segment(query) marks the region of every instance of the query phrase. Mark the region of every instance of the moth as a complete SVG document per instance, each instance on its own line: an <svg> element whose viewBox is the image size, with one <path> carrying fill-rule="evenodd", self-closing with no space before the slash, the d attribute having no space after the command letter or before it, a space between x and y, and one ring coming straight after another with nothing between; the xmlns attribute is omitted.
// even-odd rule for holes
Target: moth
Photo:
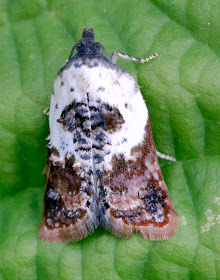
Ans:
<svg viewBox="0 0 220 280"><path fill-rule="evenodd" d="M94 29L83 29L82 39L75 44L65 66L59 71L54 83L54 89L51 99L49 114L48 156L46 170L46 186L43 217L38 234L40 239L47 241L79 240L91 233L101 224L104 228L119 237L130 238L134 231L139 232L143 238L154 240L164 240L174 235L178 227L178 217L171 200L158 163L157 155L172 160L171 157L163 155L156 151L152 135L148 111L136 81L132 76L115 64L118 57L125 59L142 63L150 61L158 55L156 54L144 59L138 59L116 51L109 57L103 45L94 41ZM76 49L76 55L72 55Z"/></svg>

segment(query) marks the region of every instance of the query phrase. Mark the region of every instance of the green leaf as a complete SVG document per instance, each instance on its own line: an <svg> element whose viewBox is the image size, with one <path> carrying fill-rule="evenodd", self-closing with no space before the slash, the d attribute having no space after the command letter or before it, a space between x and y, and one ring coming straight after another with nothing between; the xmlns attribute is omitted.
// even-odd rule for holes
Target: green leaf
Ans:
<svg viewBox="0 0 220 280"><path fill-rule="evenodd" d="M64 279L210 279L220 279L219 255L220 251L219 235L220 173L220 2L213 0L170 1L162 0L105 1L49 0L1 0L0 7L0 140L0 260L0 279ZM160 160L162 169L172 200L179 215L180 223L178 231L174 237L166 241L159 242L144 240L137 234L130 240L119 239L100 227L90 236L79 242L47 243L37 240L37 232L43 210L44 178L42 174L46 161L46 145L45 138L48 133L48 119L42 112L49 104L54 81L57 72L64 64L75 41L80 39L83 27L94 27L97 41L102 43L110 55L115 49L140 58L158 52L158 58L147 64L141 64L119 60L118 64L131 74L136 77L149 110L154 138L157 149L161 152L176 157L176 164Z"/></svg>

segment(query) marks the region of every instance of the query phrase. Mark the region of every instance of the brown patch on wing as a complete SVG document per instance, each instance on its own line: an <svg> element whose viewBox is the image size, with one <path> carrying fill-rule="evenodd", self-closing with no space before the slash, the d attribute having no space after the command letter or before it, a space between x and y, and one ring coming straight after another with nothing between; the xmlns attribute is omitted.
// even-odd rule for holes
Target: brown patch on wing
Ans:
<svg viewBox="0 0 220 280"><path fill-rule="evenodd" d="M92 182L87 178L86 183L87 181L86 187L82 184L86 181L78 176L72 166L75 160L73 156L67 159L66 160L65 167L54 165L50 159L51 151L48 151L48 159L46 171L46 181L47 185L44 200L44 209L42 221L38 233L40 239L50 241L75 240L79 240L86 236L90 233L94 231L94 221L92 216L88 216L88 210L93 198Z"/></svg>
<svg viewBox="0 0 220 280"><path fill-rule="evenodd" d="M121 129L121 125L125 122L122 115L118 109L118 108L108 105L110 104L105 103L98 107L99 108L92 106L89 107L91 112L91 127L94 132L97 129L101 128L111 134L111 133L116 132L116 131Z"/></svg>
<svg viewBox="0 0 220 280"><path fill-rule="evenodd" d="M133 231L139 231L144 239L161 240L166 239L175 234L178 227L178 217L171 200L159 166L151 130L150 123L148 120L144 141L140 144L132 149L131 154L134 159L127 161L123 156L118 157L114 154L112 161L113 171L104 175L102 179L105 191L102 196L105 214L102 219L103 226L114 234L121 237L127 238L131 236Z"/></svg>
<svg viewBox="0 0 220 280"><path fill-rule="evenodd" d="M106 111L103 112L103 116L108 130L112 130L114 132L118 129L120 129L122 124L125 122L123 118L123 117L118 109L114 107L106 106Z"/></svg>

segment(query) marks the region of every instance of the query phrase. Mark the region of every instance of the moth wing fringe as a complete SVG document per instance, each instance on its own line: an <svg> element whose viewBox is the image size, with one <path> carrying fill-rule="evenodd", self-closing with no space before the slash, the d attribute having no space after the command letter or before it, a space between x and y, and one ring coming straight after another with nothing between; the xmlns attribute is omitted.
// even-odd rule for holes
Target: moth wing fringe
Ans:
<svg viewBox="0 0 220 280"><path fill-rule="evenodd" d="M170 219L170 223L163 227L156 227L152 225L148 226L137 226L125 224L121 219L116 219L111 217L107 218L107 220L101 222L102 226L113 234L121 238L125 238L127 239L131 238L134 232L139 232L142 237L142 238L152 240L158 241L165 240L173 236L176 232L178 228L178 225L179 221L178 216L175 210L173 209L171 218Z"/></svg>
<svg viewBox="0 0 220 280"><path fill-rule="evenodd" d="M47 242L71 241L78 241L84 238L90 234L94 232L94 230L97 226L97 224L94 225L90 220L86 221L86 217L85 216L82 220L73 225L67 226L69 227L60 228L48 229L45 224L45 221L42 221L38 231L38 238Z"/></svg>
<svg viewBox="0 0 220 280"><path fill-rule="evenodd" d="M173 236L176 232L178 228L178 225L179 221L178 216L175 210L173 209L171 218L170 219L170 223L163 227L145 226L135 226L135 228L136 232L140 232L142 238L147 239L158 241L165 240Z"/></svg>

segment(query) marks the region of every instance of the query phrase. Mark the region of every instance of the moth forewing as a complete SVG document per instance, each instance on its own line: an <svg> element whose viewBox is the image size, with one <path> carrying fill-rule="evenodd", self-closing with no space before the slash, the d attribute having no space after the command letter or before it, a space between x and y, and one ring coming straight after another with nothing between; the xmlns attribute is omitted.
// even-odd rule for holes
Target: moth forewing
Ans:
<svg viewBox="0 0 220 280"><path fill-rule="evenodd" d="M159 240L167 239L175 233L178 227L178 216L173 206L157 160L157 152L153 141L147 108L134 78L121 68L115 65L118 56L122 58L143 63L155 58L157 54L144 59L138 59L119 52L114 52L111 58L102 54L101 50L107 53L102 45L94 41L94 29L84 29L82 39L74 46L69 59L65 66L60 70L54 83L54 90L51 100L49 116L50 134L48 146L48 155L46 173L46 186L43 217L39 232L39 238L48 241L77 240L81 239L94 231L99 224L119 237L127 238L131 237L134 231L140 232L141 236L148 239ZM75 48L77 53L72 57Z"/></svg>

